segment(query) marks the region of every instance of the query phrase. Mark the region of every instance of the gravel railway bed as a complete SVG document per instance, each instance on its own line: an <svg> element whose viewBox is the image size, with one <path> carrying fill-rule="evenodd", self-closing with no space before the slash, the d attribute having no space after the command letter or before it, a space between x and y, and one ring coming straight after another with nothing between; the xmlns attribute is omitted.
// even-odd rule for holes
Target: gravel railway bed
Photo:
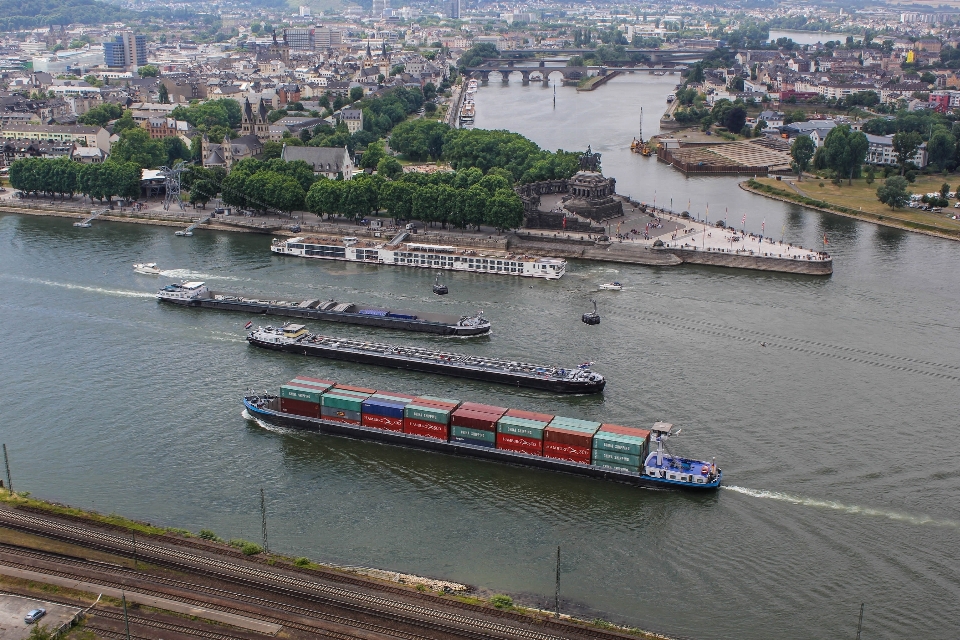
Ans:
<svg viewBox="0 0 960 640"><path fill-rule="evenodd" d="M349 638L384 635L412 640L455 637L474 639L496 637L519 638L526 640L559 640L563 638L624 638L622 634L551 620L539 619L434 597L435 607L323 583L274 570L265 570L249 564L184 551L157 544L149 538L136 541L136 557L155 564L240 585L269 594L273 598L280 596L346 612L350 618L273 600L150 575L149 579L170 588L181 589L193 594L204 593L215 599L268 608L351 628L346 634L257 612L256 617L323 636ZM0 507L0 524L128 557L134 556L133 540L87 526L67 524L52 516L40 516ZM320 570L317 580L331 576L339 582L348 582L357 587L412 599L425 599L402 589ZM157 592L153 595L250 616L250 612L245 609ZM144 574L108 563L97 563L86 569L145 578ZM46 553L44 559L62 564L78 561L61 558L54 560ZM519 624L546 628L559 634L545 633ZM355 618L371 618L390 626L386 627ZM492 620L463 614L457 609L496 619ZM216 549L202 549L215 554ZM359 636L351 632L363 630Z"/></svg>

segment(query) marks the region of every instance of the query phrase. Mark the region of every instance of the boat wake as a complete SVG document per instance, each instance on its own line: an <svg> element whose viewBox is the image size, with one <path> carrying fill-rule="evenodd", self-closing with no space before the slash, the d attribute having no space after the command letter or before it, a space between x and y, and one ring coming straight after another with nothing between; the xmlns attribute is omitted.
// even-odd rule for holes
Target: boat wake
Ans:
<svg viewBox="0 0 960 640"><path fill-rule="evenodd" d="M25 278L6 275L2 277L27 283L56 287L73 290L77 290L116 296L142 298L155 298L157 294L146 292L110 289L52 281L34 278Z"/></svg>
<svg viewBox="0 0 960 640"><path fill-rule="evenodd" d="M164 277L186 280L218 280L241 281L248 281L248 278L243 278L230 276L207 274L195 272L188 269L171 269L167 270L161 270L160 275Z"/></svg>
<svg viewBox="0 0 960 640"><path fill-rule="evenodd" d="M833 501L802 497L781 492L762 490L736 486L725 486L724 489L757 498L768 499L816 508L826 509L844 512L850 514L871 517L879 517L908 524L960 528L960 521L941 519L940 520L923 515L912 515L890 510L852 505L847 505Z"/></svg>
<svg viewBox="0 0 960 640"><path fill-rule="evenodd" d="M249 412L246 408L241 412L241 416L246 420L254 422L263 429L274 433L283 434L292 434L297 432L295 430L277 426L264 421L249 413Z"/></svg>

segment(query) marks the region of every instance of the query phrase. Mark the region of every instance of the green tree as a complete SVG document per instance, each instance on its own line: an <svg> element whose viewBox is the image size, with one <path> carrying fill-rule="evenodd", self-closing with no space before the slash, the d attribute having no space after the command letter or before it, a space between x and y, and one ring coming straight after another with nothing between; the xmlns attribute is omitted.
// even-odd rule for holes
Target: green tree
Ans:
<svg viewBox="0 0 960 640"><path fill-rule="evenodd" d="M171 136L161 140L166 157L166 164L171 167L179 160L190 161L192 156L190 148L184 143L182 139L176 136Z"/></svg>
<svg viewBox="0 0 960 640"><path fill-rule="evenodd" d="M428 82L423 86L423 90L424 100L431 101L435 99L437 95L437 88L432 82Z"/></svg>
<svg viewBox="0 0 960 640"><path fill-rule="evenodd" d="M802 181L802 175L808 168L815 152L815 146L812 139L808 136L802 135L796 137L791 147L790 152L793 162L791 163L792 167L798 176L798 180Z"/></svg>
<svg viewBox="0 0 960 640"><path fill-rule="evenodd" d="M306 205L309 211L321 215L326 214L330 216L341 213L341 196L345 182L322 179L312 185L306 197Z"/></svg>
<svg viewBox="0 0 960 640"><path fill-rule="evenodd" d="M265 160L276 159L280 158L283 150L283 145L281 142L273 141L268 141L264 143L263 152L262 150L261 159Z"/></svg>
<svg viewBox="0 0 960 640"><path fill-rule="evenodd" d="M910 162L922 143L922 139L919 133L912 131L901 131L893 136L892 143L894 154L897 160L897 163L900 168L900 176L904 175L907 163Z"/></svg>
<svg viewBox="0 0 960 640"><path fill-rule="evenodd" d="M852 182L852 178L865 159L869 144L865 135L861 132L853 132L849 125L841 125L833 128L825 139L823 147L825 152L827 166L834 171L835 175L838 179L844 177L848 178L848 184Z"/></svg>
<svg viewBox="0 0 960 640"><path fill-rule="evenodd" d="M137 71L138 75L142 78L151 77L157 77L159 74L159 70L157 66L151 65L147 65L140 67Z"/></svg>
<svg viewBox="0 0 960 640"><path fill-rule="evenodd" d="M355 102L363 98L364 92L363 87L351 87L349 95L351 102Z"/></svg>
<svg viewBox="0 0 960 640"><path fill-rule="evenodd" d="M413 196L417 188L413 185L402 181L397 182L387 182L381 187L379 201L380 206L388 211L390 215L399 220L408 220L412 218Z"/></svg>
<svg viewBox="0 0 960 640"><path fill-rule="evenodd" d="M938 127L934 131L927 143L927 151L930 163L932 164L940 171L947 169L947 163L953 159L957 149L957 142L952 134L942 127Z"/></svg>
<svg viewBox="0 0 960 640"><path fill-rule="evenodd" d="M384 144L381 142L377 142L368 146L362 155L360 163L360 168L376 168L381 160L385 158L385 153Z"/></svg>
<svg viewBox="0 0 960 640"><path fill-rule="evenodd" d="M78 123L90 126L96 126L105 127L109 121L117 119L123 115L123 111L121 107L113 103L105 103L92 109L81 115L77 119Z"/></svg>
<svg viewBox="0 0 960 640"><path fill-rule="evenodd" d="M204 208L207 202L216 195L217 191L216 185L210 180L203 179L194 183L190 189L189 196L189 202L194 205L199 204Z"/></svg>
<svg viewBox="0 0 960 640"><path fill-rule="evenodd" d="M138 128L139 125L133 120L131 111L125 111L120 118L116 120L113 126L113 133L119 134L126 130Z"/></svg>
<svg viewBox="0 0 960 640"><path fill-rule="evenodd" d="M161 83L158 89L158 99L160 104L170 104L169 93L165 85Z"/></svg>
<svg viewBox="0 0 960 640"><path fill-rule="evenodd" d="M907 190L908 182L906 178L899 176L893 176L886 179L883 184L877 190L877 196L880 201L893 209L901 208L909 202L910 197Z"/></svg>
<svg viewBox="0 0 960 640"><path fill-rule="evenodd" d="M159 166L166 161L166 155L163 143L159 140L151 139L148 132L139 126L132 129L127 129L120 134L120 139L111 147L111 159L119 163L133 162L143 168L151 168Z"/></svg>
<svg viewBox="0 0 960 640"><path fill-rule="evenodd" d="M392 157L384 157L377 163L377 174L389 179L394 180L401 176L403 172L402 167L399 161Z"/></svg>
<svg viewBox="0 0 960 640"><path fill-rule="evenodd" d="M517 194L510 189L500 189L488 201L485 222L497 229L498 233L508 229L518 228L523 222L523 205Z"/></svg>

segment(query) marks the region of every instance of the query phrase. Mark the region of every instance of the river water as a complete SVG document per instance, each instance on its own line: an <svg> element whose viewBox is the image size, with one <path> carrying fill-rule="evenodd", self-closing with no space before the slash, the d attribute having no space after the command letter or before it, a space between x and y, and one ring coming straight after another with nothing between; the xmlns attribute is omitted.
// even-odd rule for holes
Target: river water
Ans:
<svg viewBox="0 0 960 640"><path fill-rule="evenodd" d="M430 272L272 257L268 237L200 231L192 238L175 238L169 228L95 222L91 229L75 229L69 221L12 215L0 217L0 319L7 338L0 343L0 383L7 393L1 439L10 449L14 486L38 496L179 527L259 540L259 489L266 493L270 546L275 550L343 564L373 566L467 582L533 604L552 605L556 546L561 545L563 610L685 636L747 639L852 637L864 602L864 638L953 637L960 614L960 486L958 424L960 294L956 285L957 245L761 199L738 189L734 178L685 178L667 167L626 152L644 105L644 134L652 134L674 79L636 75L619 78L591 94L560 87L554 110L552 88L491 84L478 92L478 126L515 129L550 149L594 147L622 194L681 206L746 223L747 228L812 246L826 235L837 266L833 277L822 278L688 266L665 268L573 263L563 280L552 282L468 274L447 275L450 296L432 297ZM248 388L273 390L298 373L407 393L425 393L642 426L662 418L683 428L673 447L682 454L717 456L727 487L710 496L660 492L368 443L263 428L242 418L239 397ZM464 340L316 325L330 332L561 364L593 360L610 381L602 397L568 398L422 374L409 374L256 350L243 342L244 315L161 306L152 297L159 278L135 275L131 264L155 260L174 278L204 279L215 289L399 303L412 308L468 312L480 306L495 325L489 338ZM599 301L603 324L589 328L578 320L592 296ZM622 280L623 292L598 292L598 283Z"/></svg>

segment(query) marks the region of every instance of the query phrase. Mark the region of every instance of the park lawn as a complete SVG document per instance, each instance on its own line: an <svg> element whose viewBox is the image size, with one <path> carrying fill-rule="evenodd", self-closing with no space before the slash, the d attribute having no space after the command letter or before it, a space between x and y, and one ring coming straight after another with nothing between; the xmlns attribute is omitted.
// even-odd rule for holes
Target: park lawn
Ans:
<svg viewBox="0 0 960 640"><path fill-rule="evenodd" d="M808 197L869 214L893 221L899 221L923 224L954 233L960 232L960 221L949 219L960 211L952 206L956 201L950 200L950 208L944 208L942 213L934 213L906 207L894 210L877 199L876 190L882 183L882 178L876 179L873 184L867 184L865 179L858 179L848 186L845 180L841 186L834 185L831 181L808 177L801 182L792 182L802 194ZM955 191L960 183L960 176L952 176L945 179L941 174L935 176L920 176L908 188L908 192L922 194L939 191L940 186L945 182L951 184L951 178L958 185L950 184ZM790 193L795 193L787 183L771 178L758 178L757 182ZM824 187L818 186L822 182Z"/></svg>

